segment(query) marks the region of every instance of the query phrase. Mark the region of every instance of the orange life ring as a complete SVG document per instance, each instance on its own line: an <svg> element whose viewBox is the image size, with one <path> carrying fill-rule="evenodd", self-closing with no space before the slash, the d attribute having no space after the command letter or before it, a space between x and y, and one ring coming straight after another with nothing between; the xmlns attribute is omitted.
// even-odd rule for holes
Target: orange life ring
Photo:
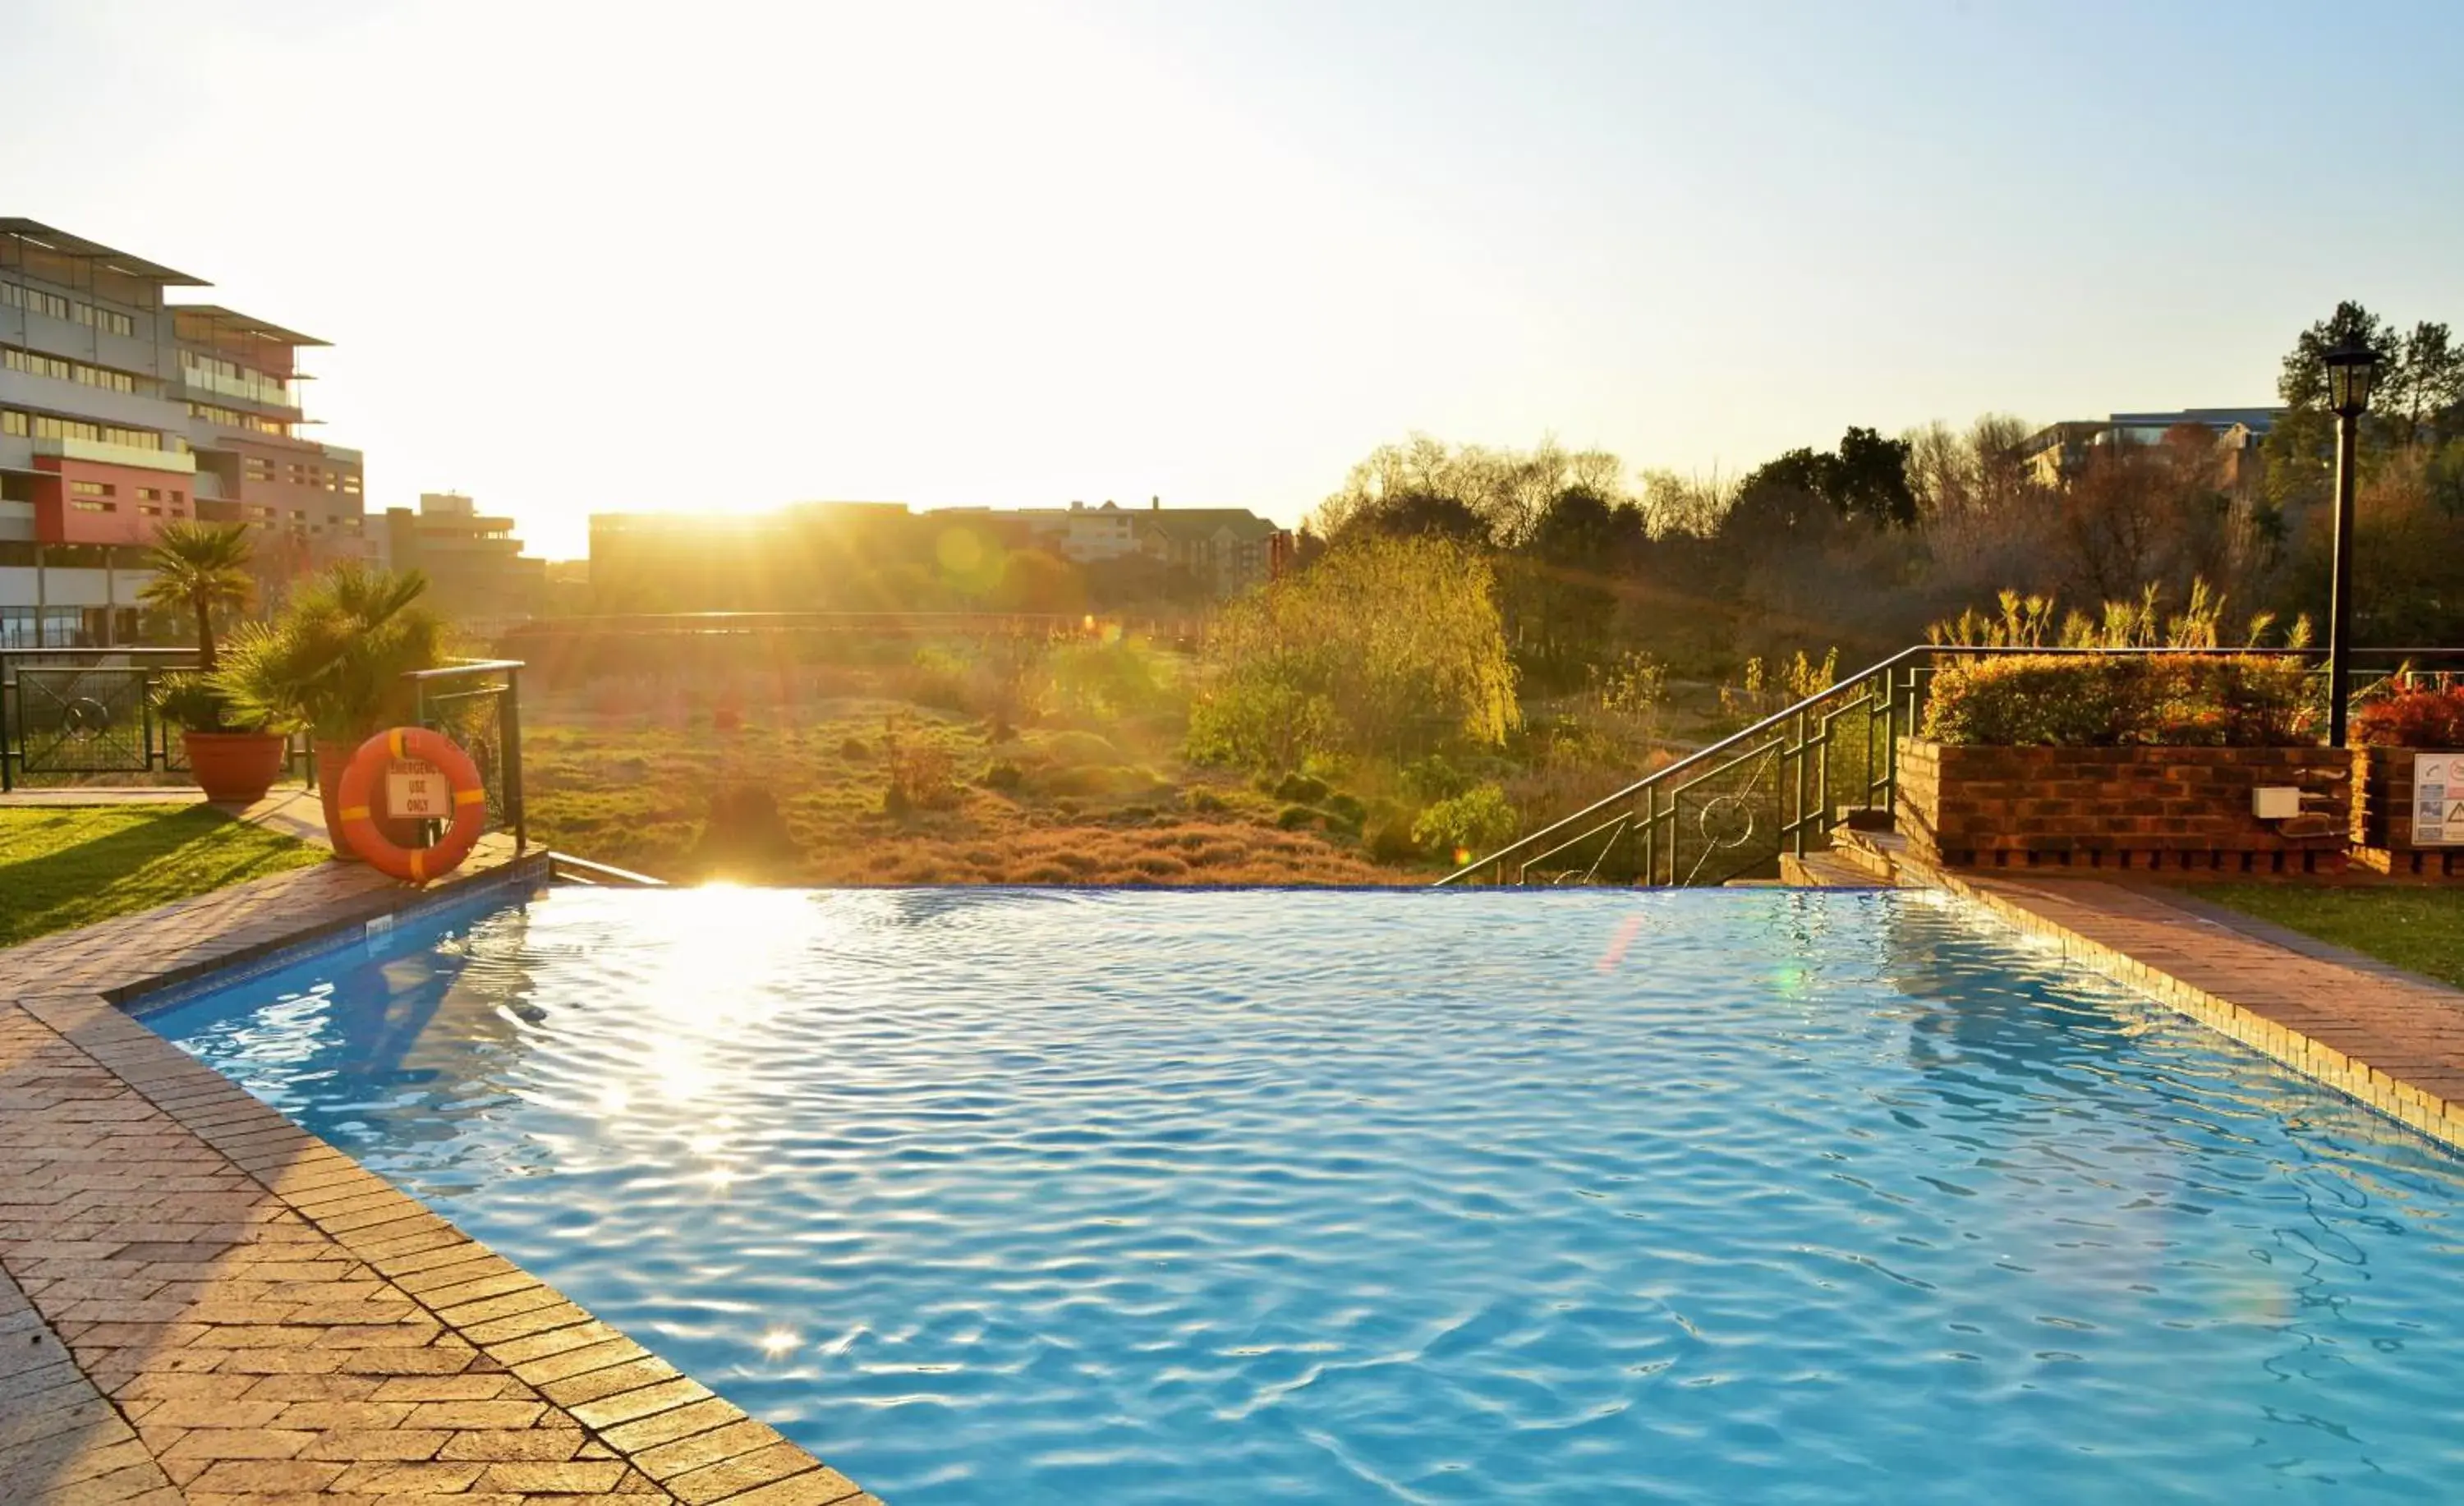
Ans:
<svg viewBox="0 0 2464 1506"><path fill-rule="evenodd" d="M344 839L372 867L396 878L422 884L450 872L463 862L482 832L486 818L485 792L478 769L468 753L439 731L422 728L396 728L371 736L354 753L337 789L337 806ZM443 836L429 848L405 848L390 840L376 823L373 807L374 786L392 762L404 759L420 759L435 767L451 792L451 822Z"/></svg>

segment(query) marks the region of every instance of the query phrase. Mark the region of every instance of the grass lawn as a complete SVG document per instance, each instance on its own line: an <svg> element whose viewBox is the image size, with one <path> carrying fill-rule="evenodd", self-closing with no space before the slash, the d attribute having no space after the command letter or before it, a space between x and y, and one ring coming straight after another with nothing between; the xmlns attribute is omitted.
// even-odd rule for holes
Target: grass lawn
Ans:
<svg viewBox="0 0 2464 1506"><path fill-rule="evenodd" d="M2464 988L2464 890L2387 886L2303 886L2287 884L2200 886L2194 893L2252 916Z"/></svg>
<svg viewBox="0 0 2464 1506"><path fill-rule="evenodd" d="M256 877L319 862L328 856L323 850L243 822L208 806L158 806L0 809L0 947L151 907Z"/></svg>

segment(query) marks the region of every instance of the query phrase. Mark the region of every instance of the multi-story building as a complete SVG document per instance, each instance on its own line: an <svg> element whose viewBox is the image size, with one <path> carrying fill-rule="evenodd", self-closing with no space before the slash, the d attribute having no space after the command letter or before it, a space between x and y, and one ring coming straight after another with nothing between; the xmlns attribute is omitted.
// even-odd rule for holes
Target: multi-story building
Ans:
<svg viewBox="0 0 2464 1506"><path fill-rule="evenodd" d="M466 622L497 623L528 617L538 610L545 577L545 560L523 556L512 517L477 513L473 498L457 493L421 493L416 510L399 507L386 509L378 551L392 569L418 569L429 578L430 599L439 611Z"/></svg>
<svg viewBox="0 0 2464 1506"><path fill-rule="evenodd" d="M2225 484L2232 488L2256 479L2261 463L2259 447L2281 410L2263 407L2236 407L2110 414L2104 421L2071 421L2049 426L2023 441L2020 453L2040 484L2057 488L2079 473L2100 450L2121 446L2153 446L2185 425L2209 429L2225 458Z"/></svg>
<svg viewBox="0 0 2464 1506"><path fill-rule="evenodd" d="M1215 508L1164 509L1157 498L1147 513L1137 515L1134 531L1139 552L1168 566L1181 569L1217 596L1231 596L1278 575L1287 559L1291 538L1287 531L1245 509Z"/></svg>
<svg viewBox="0 0 2464 1506"><path fill-rule="evenodd" d="M305 421L297 400L292 351L316 342L215 307L168 303L165 290L208 286L201 279L26 218L0 218L0 647L111 644L137 637L143 551L165 522L193 517L241 518L267 532L259 556L276 569L365 551L361 516L362 467L358 452L295 439L292 426Z"/></svg>
<svg viewBox="0 0 2464 1506"><path fill-rule="evenodd" d="M328 343L216 305L183 305L174 309L181 391L187 416L187 434L196 460L199 515L216 521L245 521L268 535L259 548L295 565L313 566L342 557L370 557L374 553L364 517L362 452L303 438L295 429L308 421L300 396L297 352Z"/></svg>

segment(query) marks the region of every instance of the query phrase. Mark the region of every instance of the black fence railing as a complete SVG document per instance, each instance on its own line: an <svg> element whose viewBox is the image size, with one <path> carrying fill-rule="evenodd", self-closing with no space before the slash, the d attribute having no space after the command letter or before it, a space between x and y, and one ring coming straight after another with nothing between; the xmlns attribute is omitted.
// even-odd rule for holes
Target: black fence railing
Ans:
<svg viewBox="0 0 2464 1506"><path fill-rule="evenodd" d="M414 721L447 735L471 755L480 773L487 797L489 829L511 831L517 848L527 847L527 823L523 794L519 680L521 660L483 660L461 663L408 675L416 688Z"/></svg>
<svg viewBox="0 0 2464 1506"><path fill-rule="evenodd" d="M1908 649L1828 687L1448 874L1438 884L1705 885L1776 872L1780 857L1821 850L1854 807L1891 807L1896 795L1898 740L1919 729L1931 679L1945 660L2000 655L2120 656L2183 654L2295 657L2309 660L2323 682L2326 650L2274 648L2069 648L1925 645ZM2352 692L2357 700L2400 670L2464 670L2464 648L2355 649Z"/></svg>
<svg viewBox="0 0 2464 1506"><path fill-rule="evenodd" d="M196 666L197 652L191 647L44 648L0 649L0 792L38 783L132 776L169 776L187 774L187 766L177 730L165 724L153 708L153 692L164 674ZM314 760L305 738L293 738L286 766L313 783Z"/></svg>
<svg viewBox="0 0 2464 1506"><path fill-rule="evenodd" d="M111 779L169 779L187 773L177 730L166 725L152 708L153 692L164 674L196 666L196 650L185 648L44 649L0 650L0 790ZM414 722L446 733L473 757L486 787L489 829L510 831L520 847L528 844L522 784L519 661L483 659L412 673ZM286 766L314 788L318 764L309 738L293 737Z"/></svg>

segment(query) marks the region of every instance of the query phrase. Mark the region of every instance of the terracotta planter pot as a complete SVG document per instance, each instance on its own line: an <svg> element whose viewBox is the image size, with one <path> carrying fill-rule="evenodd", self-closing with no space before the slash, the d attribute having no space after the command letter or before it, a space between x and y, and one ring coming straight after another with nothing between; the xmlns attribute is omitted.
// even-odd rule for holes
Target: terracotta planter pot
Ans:
<svg viewBox="0 0 2464 1506"><path fill-rule="evenodd" d="M361 857L350 848L341 832L337 795L343 775L360 744L320 739L314 743L319 795L329 839L339 859L357 862ZM422 823L416 820L399 821L378 816L378 829L391 841L406 847L424 845Z"/></svg>
<svg viewBox="0 0 2464 1506"><path fill-rule="evenodd" d="M182 742L192 776L209 801L222 804L249 804L264 797L282 771L287 739L281 734L271 732L212 732L183 730Z"/></svg>

